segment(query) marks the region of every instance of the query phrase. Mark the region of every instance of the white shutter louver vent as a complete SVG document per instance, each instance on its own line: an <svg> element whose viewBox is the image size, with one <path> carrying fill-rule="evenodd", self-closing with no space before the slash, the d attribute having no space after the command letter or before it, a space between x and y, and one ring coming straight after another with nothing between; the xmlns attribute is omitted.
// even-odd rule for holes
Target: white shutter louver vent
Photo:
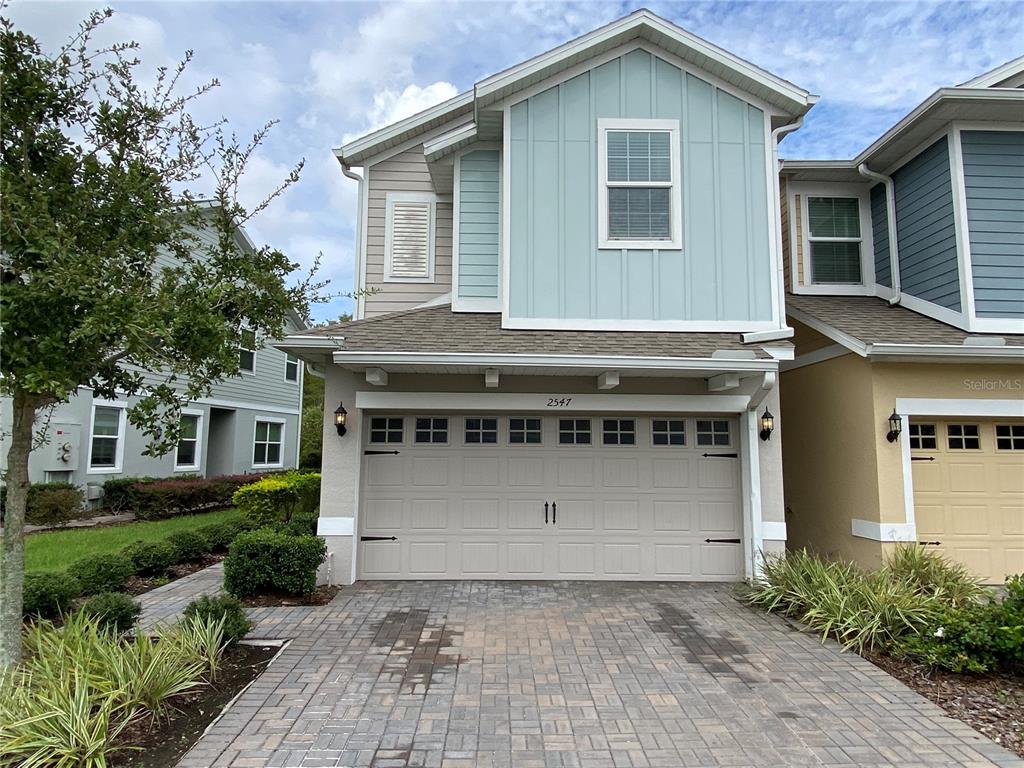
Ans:
<svg viewBox="0 0 1024 768"><path fill-rule="evenodd" d="M396 194L387 196L386 244L387 278L396 281L429 281L433 279L434 199L431 195Z"/></svg>

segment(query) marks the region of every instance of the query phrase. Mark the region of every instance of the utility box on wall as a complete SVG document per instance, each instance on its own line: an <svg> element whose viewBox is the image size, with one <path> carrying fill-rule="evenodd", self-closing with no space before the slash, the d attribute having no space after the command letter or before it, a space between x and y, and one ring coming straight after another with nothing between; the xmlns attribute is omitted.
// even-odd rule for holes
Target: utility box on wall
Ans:
<svg viewBox="0 0 1024 768"><path fill-rule="evenodd" d="M48 443L41 451L46 458L42 470L49 472L68 472L77 470L79 466L79 460L81 436L81 425L65 423L55 423L50 426Z"/></svg>

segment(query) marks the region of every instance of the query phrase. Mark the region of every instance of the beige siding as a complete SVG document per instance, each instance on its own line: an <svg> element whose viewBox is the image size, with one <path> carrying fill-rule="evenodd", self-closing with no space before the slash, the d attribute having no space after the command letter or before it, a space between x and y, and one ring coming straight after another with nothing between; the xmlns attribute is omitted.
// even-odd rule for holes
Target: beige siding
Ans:
<svg viewBox="0 0 1024 768"><path fill-rule="evenodd" d="M368 317L408 309L450 292L452 267L452 203L450 195L439 198L436 208L434 281L430 283L397 283L384 281L386 198L388 192L435 192L421 146L417 146L370 167L367 171L368 197L368 213L366 235L366 289L371 292L365 299L364 317Z"/></svg>

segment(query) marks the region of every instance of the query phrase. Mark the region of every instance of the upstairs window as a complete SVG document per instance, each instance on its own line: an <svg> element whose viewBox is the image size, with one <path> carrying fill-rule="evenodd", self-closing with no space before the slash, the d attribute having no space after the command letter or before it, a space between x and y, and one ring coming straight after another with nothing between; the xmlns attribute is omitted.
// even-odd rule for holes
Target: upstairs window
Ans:
<svg viewBox="0 0 1024 768"><path fill-rule="evenodd" d="M678 120L602 119L599 123L599 240L601 248L630 248L677 249L681 247L681 202L678 157Z"/></svg>
<svg viewBox="0 0 1024 768"><path fill-rule="evenodd" d="M384 278L386 282L434 282L434 254L436 197L431 193L393 192L386 195L385 258L385 273Z"/></svg>
<svg viewBox="0 0 1024 768"><path fill-rule="evenodd" d="M860 222L860 203L857 197L814 197L807 197L807 213L811 282L816 285L862 285L862 238Z"/></svg>
<svg viewBox="0 0 1024 768"><path fill-rule="evenodd" d="M256 336L255 331L248 329L242 329L239 347L239 368L241 372L248 373L255 373L256 340Z"/></svg>
<svg viewBox="0 0 1024 768"><path fill-rule="evenodd" d="M290 353L286 355L285 370L285 380L291 382L297 382L299 377L299 359Z"/></svg>

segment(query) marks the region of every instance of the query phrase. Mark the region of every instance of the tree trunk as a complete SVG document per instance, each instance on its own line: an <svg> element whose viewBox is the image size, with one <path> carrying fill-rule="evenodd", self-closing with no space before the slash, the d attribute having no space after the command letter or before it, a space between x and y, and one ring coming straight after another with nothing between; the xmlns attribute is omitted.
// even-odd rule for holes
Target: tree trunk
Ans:
<svg viewBox="0 0 1024 768"><path fill-rule="evenodd" d="M13 397L12 435L7 457L6 484L7 488L0 559L0 666L11 666L20 662L24 574L24 524L29 481L28 464L33 442L34 421L42 400L36 395L15 389Z"/></svg>

